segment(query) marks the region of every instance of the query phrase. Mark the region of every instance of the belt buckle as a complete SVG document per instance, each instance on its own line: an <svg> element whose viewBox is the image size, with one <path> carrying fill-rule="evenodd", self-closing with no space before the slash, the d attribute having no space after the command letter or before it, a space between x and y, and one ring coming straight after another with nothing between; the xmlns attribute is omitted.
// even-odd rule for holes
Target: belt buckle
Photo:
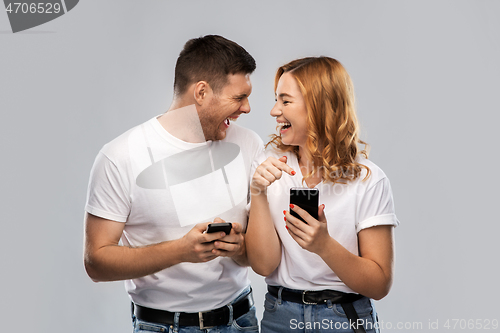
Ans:
<svg viewBox="0 0 500 333"><path fill-rule="evenodd" d="M304 304L311 305L316 305L319 303L315 302L308 302L305 300L305 296L306 292L310 291L312 290L304 290L302 293L302 301Z"/></svg>
<svg viewBox="0 0 500 333"><path fill-rule="evenodd" d="M214 327L215 326L206 326L204 325L204 321L203 314L207 312L198 312L199 318L199 326L200 330L206 329Z"/></svg>

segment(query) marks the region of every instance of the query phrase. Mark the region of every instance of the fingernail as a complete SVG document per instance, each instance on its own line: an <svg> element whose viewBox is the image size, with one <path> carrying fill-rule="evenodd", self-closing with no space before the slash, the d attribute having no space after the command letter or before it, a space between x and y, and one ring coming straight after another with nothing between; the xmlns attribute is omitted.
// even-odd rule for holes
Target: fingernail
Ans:
<svg viewBox="0 0 500 333"><path fill-rule="evenodd" d="M286 210L283 210L283 214L286 214Z"/></svg>
<svg viewBox="0 0 500 333"><path fill-rule="evenodd" d="M286 217L284 217L284 221L286 221Z"/></svg>
<svg viewBox="0 0 500 333"><path fill-rule="evenodd" d="M289 229L287 225L285 225L286 229L288 230Z"/></svg>
<svg viewBox="0 0 500 333"><path fill-rule="evenodd" d="M294 171L292 171L291 174L294 175L297 173Z"/></svg>
<svg viewBox="0 0 500 333"><path fill-rule="evenodd" d="M325 207L325 204L322 204L324 210Z"/></svg>
<svg viewBox="0 0 500 333"><path fill-rule="evenodd" d="M291 206L289 207L293 209L294 207L294 205L293 204L288 205Z"/></svg>

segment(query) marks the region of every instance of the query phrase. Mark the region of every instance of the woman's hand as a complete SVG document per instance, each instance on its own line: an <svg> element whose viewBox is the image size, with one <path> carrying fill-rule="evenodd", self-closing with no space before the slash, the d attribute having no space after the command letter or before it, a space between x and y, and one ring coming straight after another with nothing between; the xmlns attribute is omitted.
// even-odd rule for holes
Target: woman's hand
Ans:
<svg viewBox="0 0 500 333"><path fill-rule="evenodd" d="M291 175L295 175L295 171L291 167L286 164L287 160L286 155L277 159L274 157L269 157L261 164L257 167L255 172L252 178L251 185L251 193L254 195L258 195L265 192L268 186L269 186L275 181L281 178L283 171Z"/></svg>
<svg viewBox="0 0 500 333"><path fill-rule="evenodd" d="M301 216L307 224L291 215L288 211L284 211L288 231L292 238L303 248L320 256L324 261L347 286L356 292L368 297L379 300L387 295L392 284L394 265L394 238L392 225L380 225L361 230L358 235L359 256L350 252L328 234L327 223L324 213L324 205L319 206L318 221L308 213L296 205L290 208Z"/></svg>
<svg viewBox="0 0 500 333"><path fill-rule="evenodd" d="M292 210L304 219L308 223L305 223L299 219L291 215L289 211L284 211L286 226L287 229L292 238L303 248L309 251L317 254L321 256L320 252L325 249L325 245L331 238L328 232L327 225L327 221L324 212L325 204L318 206L318 220L312 217L308 212L296 205L290 205L291 210Z"/></svg>

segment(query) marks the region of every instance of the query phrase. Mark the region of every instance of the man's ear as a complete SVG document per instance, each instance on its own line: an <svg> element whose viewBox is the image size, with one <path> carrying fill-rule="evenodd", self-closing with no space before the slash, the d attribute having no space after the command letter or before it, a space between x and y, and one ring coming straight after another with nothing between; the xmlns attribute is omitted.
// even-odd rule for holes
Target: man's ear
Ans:
<svg viewBox="0 0 500 333"><path fill-rule="evenodd" d="M197 104L201 106L206 101L208 96L212 93L212 90L209 84L205 81L199 81L195 84L194 91L194 98Z"/></svg>

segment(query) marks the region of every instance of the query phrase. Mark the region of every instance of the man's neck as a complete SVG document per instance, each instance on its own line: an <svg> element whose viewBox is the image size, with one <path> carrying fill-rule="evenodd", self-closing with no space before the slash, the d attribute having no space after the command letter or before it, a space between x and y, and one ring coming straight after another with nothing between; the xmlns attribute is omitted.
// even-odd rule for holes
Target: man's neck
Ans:
<svg viewBox="0 0 500 333"><path fill-rule="evenodd" d="M173 103L166 113L157 118L159 122L166 131L177 138L183 141L193 143L200 143L206 141L195 104L183 105L180 103Z"/></svg>

